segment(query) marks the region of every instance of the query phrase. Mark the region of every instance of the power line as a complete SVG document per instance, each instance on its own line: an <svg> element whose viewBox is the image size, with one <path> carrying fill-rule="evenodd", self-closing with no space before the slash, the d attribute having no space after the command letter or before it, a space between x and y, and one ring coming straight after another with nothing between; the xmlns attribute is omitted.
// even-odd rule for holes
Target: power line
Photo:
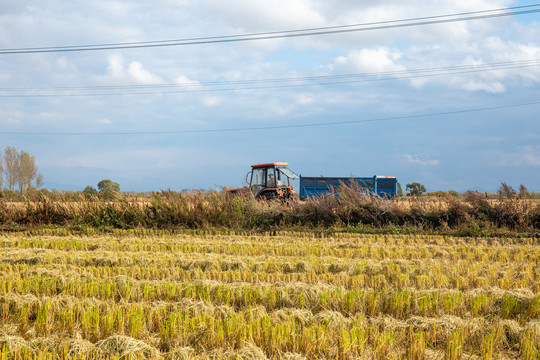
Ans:
<svg viewBox="0 0 540 360"><path fill-rule="evenodd" d="M14 132L0 131L0 135L51 135L78 136L127 135L165 135L184 134L207 133L218 133L265 130L301 128L341 125L400 120L408 120L438 116L453 115L504 109L528 106L539 105L540 101L535 102L522 103L496 106L457 110L422 114L399 116L365 119L315 123L284 125L277 125L254 127L235 128L213 129L165 131L147 131L125 132Z"/></svg>
<svg viewBox="0 0 540 360"><path fill-rule="evenodd" d="M308 76L302 77L287 77L273 78L253 79L226 81L195 81L182 83L144 84L112 85L61 87L23 88L16 87L6 88L0 88L0 91L29 91L84 90L115 89L145 88L164 87L180 87L210 85L219 85L242 84L298 81L319 80L356 77L374 77L390 75L406 75L412 73L467 70L471 69L479 71L486 70L494 70L505 69L509 67L524 67L540 65L540 58L524 60L474 64L459 65L439 67L417 68L393 71L387 71L364 73L355 73L331 75Z"/></svg>
<svg viewBox="0 0 540 360"><path fill-rule="evenodd" d="M108 50L156 47L181 46L261 40L298 37L354 32L388 29L417 26L485 19L491 18L531 14L540 12L540 3L528 5L450 14L385 21L344 25L266 32L219 36L150 41L109 43L99 44L77 45L0 49L0 55L15 54L65 52Z"/></svg>
<svg viewBox="0 0 540 360"><path fill-rule="evenodd" d="M182 84L163 84L94 86L80 87L55 87L33 88L0 88L0 92L16 94L0 94L0 98L24 97L70 97L103 96L146 95L190 93L270 89L336 85L366 82L396 80L402 80L414 78L429 77L502 70L536 66L540 65L540 59L529 59L531 60L514 61L480 64L450 66L435 68L419 68L406 70L353 74L326 75L301 77L278 78L226 81L191 82ZM111 90L170 89L172 88L185 88L181 90L139 91L131 92L110 92ZM66 93L66 91L98 91L95 93ZM257 85L240 87L236 85ZM218 88L206 88L213 85ZM30 92L36 92L39 94L27 94Z"/></svg>

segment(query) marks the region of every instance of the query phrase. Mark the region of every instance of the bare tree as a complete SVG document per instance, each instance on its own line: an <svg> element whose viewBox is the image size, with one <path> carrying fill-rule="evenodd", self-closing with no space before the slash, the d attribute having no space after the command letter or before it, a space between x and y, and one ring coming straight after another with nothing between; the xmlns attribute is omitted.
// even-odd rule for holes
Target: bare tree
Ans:
<svg viewBox="0 0 540 360"><path fill-rule="evenodd" d="M3 187L4 172L3 165L3 158L0 151L0 191Z"/></svg>
<svg viewBox="0 0 540 360"><path fill-rule="evenodd" d="M13 147L8 146L5 150L3 159L3 163L0 155L0 189L2 186L1 171L3 166L3 174L5 174L5 183L8 190L14 191L17 185L20 192L22 193L28 190L32 186L32 182L35 180L36 187L41 187L43 183L43 177L38 171L35 161L35 157L24 151L19 152Z"/></svg>
<svg viewBox="0 0 540 360"><path fill-rule="evenodd" d="M35 163L35 157L24 151L21 151L19 158L19 176L18 180L20 193L22 193L30 188L33 181L38 176L37 167Z"/></svg>
<svg viewBox="0 0 540 360"><path fill-rule="evenodd" d="M39 189L40 188L43 186L43 175L40 173L37 177L35 181L36 187L37 188Z"/></svg>
<svg viewBox="0 0 540 360"><path fill-rule="evenodd" d="M18 182L19 176L19 155L18 151L14 148L9 146L5 149L4 158L4 169L6 185L9 190L13 191Z"/></svg>

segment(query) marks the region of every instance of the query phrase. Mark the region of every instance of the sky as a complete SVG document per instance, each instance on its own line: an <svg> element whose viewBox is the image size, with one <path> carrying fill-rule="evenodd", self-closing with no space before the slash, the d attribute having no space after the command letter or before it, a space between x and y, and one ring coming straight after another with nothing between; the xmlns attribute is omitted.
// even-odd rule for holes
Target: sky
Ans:
<svg viewBox="0 0 540 360"><path fill-rule="evenodd" d="M118 182L122 191L148 191L239 187L252 164L285 160L294 172L306 176L354 176L395 175L401 184L420 182L429 190L495 191L503 180L518 190L520 184L538 193L540 185L540 12L475 20L239 42L215 42L176 46L122 48L88 51L1 53L7 49L126 43L216 37L380 22L499 9L538 4L530 1L486 0L377 0L249 0L138 0L1 0L0 5L0 150L10 146L33 153L47 189L81 190L106 178Z"/></svg>

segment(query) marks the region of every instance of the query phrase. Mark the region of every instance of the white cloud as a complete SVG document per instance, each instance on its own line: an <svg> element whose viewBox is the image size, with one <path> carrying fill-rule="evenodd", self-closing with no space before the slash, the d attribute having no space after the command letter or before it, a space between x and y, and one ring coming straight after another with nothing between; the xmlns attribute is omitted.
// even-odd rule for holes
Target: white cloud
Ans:
<svg viewBox="0 0 540 360"><path fill-rule="evenodd" d="M497 165L505 167L540 167L540 146L536 145L524 145L513 151L499 151L495 153L496 157L498 161Z"/></svg>
<svg viewBox="0 0 540 360"><path fill-rule="evenodd" d="M301 105L307 105L313 102L313 98L311 96L304 94L299 94L297 97L297 103Z"/></svg>
<svg viewBox="0 0 540 360"><path fill-rule="evenodd" d="M150 71L146 70L140 62L136 61L130 63L127 72L137 83L144 84L148 84L157 83L161 81L160 77L151 73Z"/></svg>
<svg viewBox="0 0 540 360"><path fill-rule="evenodd" d="M24 11L25 7L26 6L25 1L19 0L3 0L0 4L0 15L5 14L11 14L18 13Z"/></svg>
<svg viewBox="0 0 540 360"><path fill-rule="evenodd" d="M527 166L540 167L540 146L536 145L537 146L529 145L523 147L521 152L517 155L515 160L517 165L523 165Z"/></svg>
<svg viewBox="0 0 540 360"><path fill-rule="evenodd" d="M119 20L131 13L135 12L139 9L136 2L125 1L119 0L94 0L93 10L102 12L104 17L109 17L119 19Z"/></svg>
<svg viewBox="0 0 540 360"><path fill-rule="evenodd" d="M198 81L192 80L186 76L184 75L180 75L175 79L175 83L179 85L187 85L192 86L194 85L199 86L202 84Z"/></svg>
<svg viewBox="0 0 540 360"><path fill-rule="evenodd" d="M164 81L158 76L145 69L142 63L138 61L131 62L126 68L123 57L120 55L117 54L109 56L108 61L107 74L117 82L130 82L138 84L156 84Z"/></svg>
<svg viewBox="0 0 540 360"><path fill-rule="evenodd" d="M265 29L264 31L289 29L293 28L304 27L319 26L324 24L324 17L314 7L312 1L300 0L252 0L248 1L240 0L231 0L227 1L217 0L205 0L201 1L210 13L235 27L248 31L258 31Z"/></svg>
<svg viewBox="0 0 540 360"><path fill-rule="evenodd" d="M38 114L40 120L50 120L54 119L54 120L62 118L62 116L57 113L54 112L42 111Z"/></svg>
<svg viewBox="0 0 540 360"><path fill-rule="evenodd" d="M108 57L108 64L107 71L112 77L116 78L120 78L125 76L125 73L123 57L120 55L113 55Z"/></svg>
<svg viewBox="0 0 540 360"><path fill-rule="evenodd" d="M379 46L354 50L345 55L337 56L327 68L332 72L337 73L349 72L354 73L396 72L387 76L397 79L407 79L412 87L419 89L427 86L458 89L470 92L484 92L498 94L506 92L510 85L521 84L529 85L535 82L540 82L540 67L535 63L529 63L529 66L514 66L512 62L540 59L540 46L533 44L522 44L511 41L505 41L498 37L491 37L482 42L481 40L458 44L424 45L418 44L408 48L392 49ZM489 64L506 63L510 65L499 67L489 67L481 65ZM434 70L418 74L418 69ZM457 70L443 70L446 68L454 68Z"/></svg>
<svg viewBox="0 0 540 360"><path fill-rule="evenodd" d="M505 87L502 83L498 82L482 82L474 79L462 81L461 79L457 79L451 82L456 83L461 83L460 87L466 90L470 91L474 91L483 90L490 93L502 93L506 91Z"/></svg>
<svg viewBox="0 0 540 360"><path fill-rule="evenodd" d="M440 161L440 160L435 159L425 160L421 160L418 155L403 154L402 156L403 156L408 163L416 164L426 166L434 166L439 165Z"/></svg>
<svg viewBox="0 0 540 360"><path fill-rule="evenodd" d="M207 107L213 107L219 105L223 100L223 98L217 97L204 97L202 101L203 105Z"/></svg>
<svg viewBox="0 0 540 360"><path fill-rule="evenodd" d="M108 125L112 124L112 121L106 118L101 118L96 121L99 124L103 124Z"/></svg>
<svg viewBox="0 0 540 360"><path fill-rule="evenodd" d="M236 0L225 1L219 0L201 0L206 15L213 19L215 24L229 28L225 33L259 32L352 24L363 24L428 16L459 13L505 7L515 3L511 0L471 0L457 1L439 0L427 1L414 0L410 1L384 0L368 2L364 1L338 0L329 1L323 0L254 0L250 1ZM291 39L282 43L289 47L291 43L316 47L322 45L332 48L344 45L350 47L394 44L396 39L434 44L464 41L477 37L481 37L511 19L493 19L435 24L424 26L417 26L379 31L364 31Z"/></svg>
<svg viewBox="0 0 540 360"><path fill-rule="evenodd" d="M65 56L62 56L56 60L56 63L57 67L63 71L74 71L76 70L76 66Z"/></svg>
<svg viewBox="0 0 540 360"><path fill-rule="evenodd" d="M3 121L2 122L2 123L7 124L19 124L21 123L21 119L17 117L9 117Z"/></svg>
<svg viewBox="0 0 540 360"><path fill-rule="evenodd" d="M540 154L536 154L528 153L524 155L524 163L528 165L536 167L540 167Z"/></svg>
<svg viewBox="0 0 540 360"><path fill-rule="evenodd" d="M157 0L162 2L168 4L179 6L186 6L190 4L192 2L189 0Z"/></svg>
<svg viewBox="0 0 540 360"><path fill-rule="evenodd" d="M394 71L403 70L404 66L395 63L401 56L400 51L391 51L390 49L383 47L376 47L378 48L355 50L345 56L340 56L336 58L332 67L336 69L343 69L347 71L362 72L373 72Z"/></svg>
<svg viewBox="0 0 540 360"><path fill-rule="evenodd" d="M540 57L540 24L532 15L414 27L263 41L121 50L116 52L91 52L10 56L0 57L0 78L3 88L39 88L168 83L179 87L178 93L161 96L11 97L12 93L3 90L0 124L8 131L97 131L107 127L111 132L210 128L226 122L231 127L257 126L261 124L314 123L335 119L366 119L435 112L470 107L489 107L499 103L510 104L537 98L540 79L540 66L404 79L406 75L393 75L400 80L310 87L249 89L250 85L237 85L245 90L181 93L188 89L216 89L209 82L271 79L351 73L404 72L421 69L533 59ZM6 0L0 4L0 44L2 48L162 40L383 21L497 8L517 3L513 0L383 0L370 2L354 0L196 0L158 0L158 7L154 2L115 0L98 0L91 2L51 0ZM477 142L471 133L510 139L520 130L519 121L527 119L526 133L539 133L535 110L515 109L489 114L464 114L448 125L444 121L424 123L411 122L372 123L355 126L316 127L283 133L283 143L294 143L311 155L319 151L343 165L354 161L343 157L344 149L362 145L368 150L386 142L375 155L391 157L392 148L415 148L414 153L399 156L397 161L416 175L423 171L479 181L475 175L501 172L498 161L532 172L540 166L540 149L534 146L517 149L507 141ZM35 139L35 147L50 150L62 148L54 158L63 164L67 153L71 159L65 166L88 165L119 171L137 171L154 165L167 151L166 144L195 143L202 151L177 152L162 165L167 175L189 160L208 168L216 166L214 153L244 154L247 147L253 160L276 152L275 137L253 132L251 148L244 141L245 134L231 134L222 139L216 137L216 149L207 150L206 136L91 137L87 149L80 149L81 139L51 142L50 138ZM469 157L487 151L493 160L474 166L475 172L466 173L450 161ZM121 150L131 145L138 150L144 145L148 150L123 155ZM101 156L78 162L95 149L101 149ZM445 157L443 167L438 155L450 149L456 153ZM160 176L147 170L147 176L155 181ZM505 115L512 126L500 125ZM290 152L288 156L298 162L298 153ZM373 168L392 165L379 161ZM46 151L40 151L40 161L46 158ZM416 142L419 130L424 141ZM115 163L110 165L111 154L115 154ZM23 137L13 137L13 141L25 141ZM538 144L533 138L524 144ZM45 113L59 114L56 119ZM184 171L186 177L195 176Z"/></svg>

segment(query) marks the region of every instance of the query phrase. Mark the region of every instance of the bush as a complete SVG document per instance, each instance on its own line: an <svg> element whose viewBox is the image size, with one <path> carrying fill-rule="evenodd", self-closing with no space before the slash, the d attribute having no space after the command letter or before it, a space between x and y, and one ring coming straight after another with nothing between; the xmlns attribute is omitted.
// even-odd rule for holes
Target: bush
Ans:
<svg viewBox="0 0 540 360"><path fill-rule="evenodd" d="M15 203L6 198L6 192L0 200L0 225L7 227L55 225L84 228L88 227L103 228L156 228L163 229L180 228L279 229L295 227L326 229L338 228L361 229L365 231L404 231L408 229L459 233L473 235L501 229L523 233L535 233L540 227L540 205L533 206L535 200L488 200L480 193L468 192L459 198L449 196L433 198L425 197L403 201L385 200L362 193L352 188L343 187L338 190L337 195L299 201L282 202L278 200L260 201L253 198L250 193L240 196L232 196L225 192L213 192L180 193L169 191L154 193L151 197L141 198L118 195L114 200L83 194L38 193L35 198L27 198L22 202Z"/></svg>
<svg viewBox="0 0 540 360"><path fill-rule="evenodd" d="M413 182L406 185L407 195L410 196L420 196L427 191L424 185L417 182Z"/></svg>

